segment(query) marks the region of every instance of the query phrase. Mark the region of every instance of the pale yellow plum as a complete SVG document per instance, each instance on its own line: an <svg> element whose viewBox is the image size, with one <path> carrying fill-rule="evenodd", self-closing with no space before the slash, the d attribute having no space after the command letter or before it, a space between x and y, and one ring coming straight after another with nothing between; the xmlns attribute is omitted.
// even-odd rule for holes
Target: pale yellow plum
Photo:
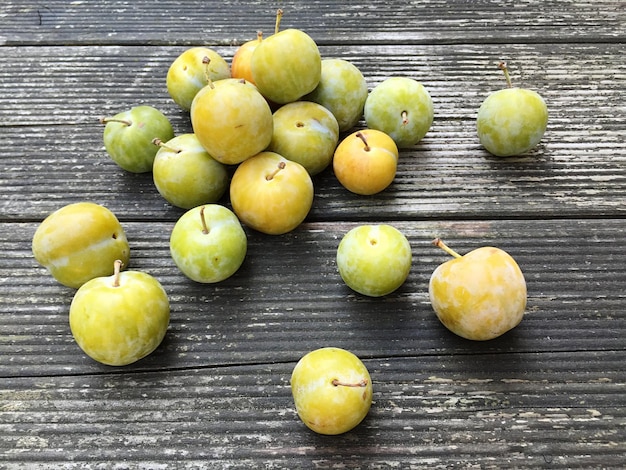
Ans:
<svg viewBox="0 0 626 470"><path fill-rule="evenodd" d="M384 132L372 129L364 129L353 133L344 138L336 148L332 162L335 175L340 183L351 192L361 195L371 195L382 191L392 183L396 175L398 159L398 149L392 138Z"/></svg>
<svg viewBox="0 0 626 470"><path fill-rule="evenodd" d="M215 283L223 281L234 274L241 266L245 258L247 250L247 237L239 220L231 210L219 204L208 204L190 209L178 219L171 233L170 240L170 250L173 261L183 274L194 281L202 283Z"/></svg>
<svg viewBox="0 0 626 470"><path fill-rule="evenodd" d="M125 232L116 216L106 207L90 202L81 202L67 205L54 212L44 219L35 232L32 242L33 255L37 262L48 269L50 273L59 283L76 289L91 279L112 274L114 261L119 259L127 265L130 255L130 249Z"/></svg>
<svg viewBox="0 0 626 470"><path fill-rule="evenodd" d="M517 326L523 318L527 300L527 290L524 276L516 261L507 253L499 248L488 246L476 249L462 256L447 247L439 238L432 242L455 257L438 266L431 275L429 286L429 295L432 306L439 320L452 332L462 337L472 340L488 340L498 337Z"/></svg>
<svg viewBox="0 0 626 470"><path fill-rule="evenodd" d="M482 103L477 113L477 132L480 142L487 151L496 156L502 157L520 155L534 148L541 140L546 130L548 121L548 111L546 103L538 93L529 89L513 87L505 63L500 63L500 67L504 72L509 87L490 94Z"/></svg>
<svg viewBox="0 0 626 470"><path fill-rule="evenodd" d="M192 103L190 114L193 131L204 148L213 158L222 163L232 165L240 163L250 157L266 149L271 140L273 132L273 119L272 112L267 102L254 85L248 82L232 78L217 81L205 87L197 94Z"/></svg>
<svg viewBox="0 0 626 470"><path fill-rule="evenodd" d="M158 141L154 142L160 147L155 157L153 168L153 180L158 191L164 199L175 206L188 209L204 204L217 202L227 190L229 182L227 167L210 156L193 133L179 135L165 143Z"/></svg>
<svg viewBox="0 0 626 470"><path fill-rule="evenodd" d="M306 95L304 99L318 103L332 112L338 122L340 132L346 132L355 126L363 115L364 106L368 95L367 83L361 71L352 63L345 59L322 59L321 77L319 84L310 94Z"/></svg>
<svg viewBox="0 0 626 470"><path fill-rule="evenodd" d="M314 191L311 177L305 168L297 162L293 162L274 152L266 151L258 154L240 164L234 172L230 186L230 198L233 210L242 222L253 229L268 234L277 235L286 233L294 229L304 221L312 206Z"/></svg>
<svg viewBox="0 0 626 470"><path fill-rule="evenodd" d="M345 433L356 427L367 415L371 407L373 392L371 377L363 362L354 354L344 349L333 347L326 347L309 352L299 360L293 370L290 382L293 398L298 415L307 427L320 434L333 435Z"/></svg>
<svg viewBox="0 0 626 470"><path fill-rule="evenodd" d="M139 271L119 271L121 263L117 261L113 276L94 278L83 285L76 291L70 307L69 320L71 332L79 347L91 358L106 365L123 366L138 361L153 352L163 340L169 324L170 308L168 297L162 286L152 275Z"/></svg>
<svg viewBox="0 0 626 470"><path fill-rule="evenodd" d="M339 273L347 286L359 293L373 297L378 297L387 295L398 289L405 281L409 274L412 262L412 254L411 247L406 237L395 227L385 224L362 225L352 229L344 235L337 249L336 260Z"/></svg>
<svg viewBox="0 0 626 470"><path fill-rule="evenodd" d="M230 77L231 73L229 65L223 57L214 50L204 47L192 47L181 53L170 65L166 78L166 85L168 92L174 101L185 111L189 111L194 97L203 87L207 85L209 80L216 81Z"/></svg>
<svg viewBox="0 0 626 470"><path fill-rule="evenodd" d="M274 131L268 150L275 152L292 161L300 163L313 176L324 170L331 162L339 137L339 127L336 119L330 111L317 103L305 101L298 101L284 105L274 112Z"/></svg>

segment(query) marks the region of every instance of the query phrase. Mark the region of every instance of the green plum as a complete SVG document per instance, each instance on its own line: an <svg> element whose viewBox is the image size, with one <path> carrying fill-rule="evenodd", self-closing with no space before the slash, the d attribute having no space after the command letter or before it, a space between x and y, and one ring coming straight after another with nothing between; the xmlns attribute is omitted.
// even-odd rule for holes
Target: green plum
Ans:
<svg viewBox="0 0 626 470"><path fill-rule="evenodd" d="M520 155L534 148L541 140L546 130L548 121L548 111L546 103L538 93L532 90L516 87L512 87L506 64L500 62L500 67L504 72L509 87L490 94L483 102L478 110L477 121L477 131L480 142L487 151L496 156L502 157Z"/></svg>
<svg viewBox="0 0 626 470"><path fill-rule="evenodd" d="M120 272L122 261L116 260L113 276L95 278L82 285L76 292L70 306L69 321L72 334L80 348L93 359L106 365L121 366L133 363L152 353L162 341L166 334L170 316L170 307L168 297L161 284L151 275L138 271L128 271Z"/></svg>
<svg viewBox="0 0 626 470"><path fill-rule="evenodd" d="M297 29L288 29L278 32L282 10L278 11L275 33L259 42L252 55L250 64L253 80L262 95L272 102L279 104L284 104L298 100L315 89L321 79L321 56L315 41L306 33Z"/></svg>
<svg viewBox="0 0 626 470"><path fill-rule="evenodd" d="M366 100L364 108L364 115L367 127L385 132L394 140L399 148L408 148L419 142L426 134L432 125L434 117L433 102L426 88L420 83L413 79L406 77L392 77L385 80L373 88Z"/></svg>
<svg viewBox="0 0 626 470"><path fill-rule="evenodd" d="M186 133L178 136L165 143L158 141L154 142L160 147L155 158L153 168L153 179L158 192L171 204L188 210L202 204L217 202L227 190L229 182L229 176L226 166L212 158L200 143L194 133Z"/></svg>
<svg viewBox="0 0 626 470"><path fill-rule="evenodd" d="M272 139L267 150L275 152L292 161L298 162L307 169L310 175L318 174L330 164L339 138L339 127L335 116L326 108L316 103L307 101L298 101L284 105L274 112L273 116L274 122Z"/></svg>
<svg viewBox="0 0 626 470"><path fill-rule="evenodd" d="M103 136L105 148L112 160L125 170L135 173L144 173L152 170L154 158L158 150L151 142L156 138L166 142L174 137L173 128L169 120L162 112L151 106L141 105L107 118L102 118L101 123L105 124Z"/></svg>
<svg viewBox="0 0 626 470"><path fill-rule="evenodd" d="M365 365L356 355L344 349L333 347L326 347L309 352L300 359L293 370L290 381L292 394L298 415L307 427L318 433L326 435L335 435L348 432L362 422L370 410L373 394L373 388L370 375Z"/></svg>
<svg viewBox="0 0 626 470"><path fill-rule="evenodd" d="M170 65L166 78L167 91L175 102L185 111L189 111L194 97L202 88L208 84L208 80L216 81L222 79L230 78L231 74L230 67L224 58L214 50L204 47L192 47L181 53Z"/></svg>
<svg viewBox="0 0 626 470"><path fill-rule="evenodd" d="M332 112L338 122L340 132L345 132L356 126L363 115L364 106L368 95L368 89L366 81L360 70L352 63L343 59L322 59L321 77L318 86L310 93L303 98L318 103Z"/></svg>
<svg viewBox="0 0 626 470"><path fill-rule="evenodd" d="M113 262L119 258L126 265L130 257L130 247L124 230L116 216L107 207L91 202L80 202L66 205L46 217L35 231L32 242L32 252L37 262L48 269L51 274L58 282L69 287L78 288L90 279L113 274Z"/></svg>
<svg viewBox="0 0 626 470"><path fill-rule="evenodd" d="M247 237L239 221L233 212L226 207L216 204L209 204L193 208L184 213L175 224L170 237L170 250L173 261L183 274L195 281L201 283L214 283L222 281L233 275L241 266L245 258L247 250Z"/></svg>
<svg viewBox="0 0 626 470"><path fill-rule="evenodd" d="M361 294L373 297L379 297L387 295L399 288L405 281L409 274L412 262L412 253L410 244L406 237L396 228L386 224L362 225L352 229L344 235L338 247L336 260L340 275L348 287Z"/></svg>

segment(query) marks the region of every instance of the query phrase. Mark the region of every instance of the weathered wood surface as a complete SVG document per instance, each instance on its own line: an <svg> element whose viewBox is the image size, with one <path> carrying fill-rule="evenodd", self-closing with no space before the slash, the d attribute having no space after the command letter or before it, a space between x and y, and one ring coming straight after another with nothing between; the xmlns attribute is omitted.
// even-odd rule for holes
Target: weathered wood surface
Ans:
<svg viewBox="0 0 626 470"><path fill-rule="evenodd" d="M0 5L0 394L0 468L623 468L626 463L626 258L626 109L624 97L626 90L626 9L623 1L538 1L308 2L199 2L53 1L36 4L9 0ZM190 282L175 269L168 252L169 231L182 211L163 202L148 175L130 175L117 168L104 153L99 117L141 103L155 105L170 117L177 133L191 131L188 117L171 102L165 88L166 67L190 44L207 44L230 60L238 44L253 37L257 29L273 30L275 7L285 8L284 27L302 27L319 43L322 55L350 59L364 72L370 88L390 75L407 75L424 82L435 102L435 124L421 144L402 151L397 181L381 195L364 198L347 193L328 170L315 179L315 203L307 222L292 233L275 238L249 231L249 252L241 271L221 284L207 286ZM132 249L131 267L156 275L171 296L172 318L166 340L152 356L125 368L104 367L83 356L71 337L66 317L74 291L59 285L33 260L29 243L39 222L51 211L78 200L94 200L112 209L125 227ZM465 341L446 331L434 316L427 297L428 276L447 256L429 244L432 237L441 236L463 252L488 243L506 249L517 259L527 279L529 296L526 317L517 329L496 340L483 343ZM290 396L289 375L300 355L325 344L348 348L363 358L375 382L374 404L366 421L351 433L333 438L314 435L299 422ZM340 280L333 257L342 234L359 223L389 221L408 235L415 259L407 284L382 300L353 294ZM483 98L504 83L496 61L509 60L514 81L540 91L550 108L550 127L539 147L521 158L491 158L480 148L474 131L476 112Z"/></svg>
<svg viewBox="0 0 626 470"><path fill-rule="evenodd" d="M268 33L274 31L274 11L281 7L286 13L283 25L307 30L320 43L342 43L350 46L367 42L396 44L401 43L434 43L571 42L622 42L626 34L625 26L626 10L621 0L552 0L542 1L498 0L432 0L408 2L377 0L366 2L346 2L289 0L276 2L227 0L222 2L196 0L183 2L172 0L158 1L158 7L150 0L129 1L119 0L84 0L73 2L58 0L36 3L5 0L1 17L5 25L0 33L0 42L7 45L38 44L188 44L201 43L232 44L255 38L257 29Z"/></svg>
<svg viewBox="0 0 626 470"><path fill-rule="evenodd" d="M329 170L316 178L316 200L311 216L312 220L335 220L367 218L374 210L380 218L485 217L549 217L609 216L625 213L626 108L623 99L626 70L622 45L607 44L530 45L414 46L378 46L322 47L323 56L348 58L361 68L371 87L390 75L408 75L423 82L434 99L435 119L431 132L416 147L402 151L397 180L389 190L370 198L350 196L337 182ZM4 47L3 75L0 114L4 134L0 154L0 182L5 189L0 196L1 217L17 221L25 216L42 218L59 206L59 200L85 199L84 188L89 187L89 196L108 206L122 218L171 218L175 214L157 194L150 175L131 175L120 172L104 151L99 117L116 113L138 103L155 105L171 118L178 133L191 131L188 115L178 110L165 89L166 68L185 47L37 47ZM549 129L539 147L521 159L491 159L478 143L475 128L476 111L487 94L504 86L504 80L497 66L498 59L508 59L515 82L539 90L550 105ZM233 47L216 49L229 59L235 51ZM120 195L132 197L132 204Z"/></svg>

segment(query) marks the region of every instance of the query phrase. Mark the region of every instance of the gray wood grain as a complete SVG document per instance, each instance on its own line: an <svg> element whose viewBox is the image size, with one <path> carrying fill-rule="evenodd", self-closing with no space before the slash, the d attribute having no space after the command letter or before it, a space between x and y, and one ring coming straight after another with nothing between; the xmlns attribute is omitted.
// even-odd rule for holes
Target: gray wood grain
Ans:
<svg viewBox="0 0 626 470"><path fill-rule="evenodd" d="M626 80L626 68L618 45L569 44L565 45L457 46L366 46L322 48L323 57L341 57L352 61L361 68L371 88L388 76L410 76L424 83L433 98L435 109L434 127L418 145L402 151L397 178L389 190L372 197L353 196L338 184L330 168L316 178L316 197L310 221L363 219L373 210L382 219L464 217L547 217L606 216L624 213L626 188L625 158L626 152L626 110L622 98ZM165 90L167 67L185 47L68 47L6 48L4 93L0 99L0 117L4 144L0 149L0 215L13 221L35 216L40 219L67 202L89 198L110 207L121 218L173 219L179 214L157 194L150 175L132 175L121 170L108 158L102 143L102 128L97 119L142 103L161 109L172 121L177 134L192 131L188 115L177 108ZM490 157L479 145L475 129L476 112L485 96L505 85L496 64L500 57L509 60L514 82L538 90L548 102L550 117L548 130L539 146L525 156L505 159ZM229 60L235 48L218 48Z"/></svg>
<svg viewBox="0 0 626 470"><path fill-rule="evenodd" d="M0 35L0 44L136 44L196 44L201 43L224 44L241 43L255 37L258 29L268 34L274 31L276 7L284 9L282 28L294 27L305 30L321 43L361 44L365 41L381 43L458 43L579 42L622 42L626 34L624 23L626 12L622 2L613 0L582 1L578 0L521 1L509 0L498 1L430 0L411 2L378 0L346 3L329 1L309 2L290 0L273 3L258 1L160 1L157 9L151 1L141 0L130 3L118 0L69 2L54 0L39 4L26 4L13 0L3 2L2 12L7 24Z"/></svg>
<svg viewBox="0 0 626 470"><path fill-rule="evenodd" d="M626 211L626 64L623 58L626 12L623 1L536 0L383 2L282 1L284 27L303 28L319 43L322 56L349 59L363 71L370 89L391 75L411 76L425 84L435 103L435 124L422 142L401 152L398 174L392 186L379 195L364 198L346 192L329 169L315 178L315 201L306 223L284 236L265 236L248 229L249 253L240 271L221 284L201 285L185 279L169 258L169 233L182 211L167 204L157 193L150 174L132 175L118 168L105 154L99 118L138 104L152 104L166 113L178 134L191 131L189 119L166 94L165 73L176 56L191 45L209 45L230 61L238 44L273 30L276 5L258 1L50 1L37 3L8 0L0 5L0 418L0 468L62 469L155 468L623 468L626 451L626 316L625 311ZM81 352L69 332L68 311L74 291L58 284L33 260L30 243L36 227L46 215L65 204L89 199L109 207L121 220L131 244L131 268L149 272L163 283L173 310L166 339L152 355L130 366L115 369L95 363ZM462 253L483 245L497 245L515 256L528 283L528 307L522 324L499 339L478 344L450 334L435 317L426 294L430 273L448 256L429 243L437 235ZM314 434L299 421L290 395L289 378L296 361L309 350L329 345L347 348L364 359L374 382L374 404L364 423L344 436L326 437ZM358 295L344 285L336 269L335 252L342 235L359 223L391 223L408 235L414 260L408 281L396 292L379 300ZM497 61L508 61L514 83L540 91L550 110L549 128L539 147L519 158L495 159L481 149L475 133L476 110L488 93L505 86Z"/></svg>

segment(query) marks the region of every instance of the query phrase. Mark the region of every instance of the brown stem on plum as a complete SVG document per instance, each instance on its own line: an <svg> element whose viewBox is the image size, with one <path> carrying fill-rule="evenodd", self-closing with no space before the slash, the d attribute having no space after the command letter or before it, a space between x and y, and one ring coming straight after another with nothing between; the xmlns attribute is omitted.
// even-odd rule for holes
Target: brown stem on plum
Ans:
<svg viewBox="0 0 626 470"><path fill-rule="evenodd" d="M206 235L207 234L209 233L209 229L207 225L205 216L204 212L205 210L205 206L202 206L200 209L200 216L202 228L202 233Z"/></svg>
<svg viewBox="0 0 626 470"><path fill-rule="evenodd" d="M275 34L279 32L281 20L282 20L283 12L283 10L282 9L278 9L276 15L275 30Z"/></svg>
<svg viewBox="0 0 626 470"><path fill-rule="evenodd" d="M127 126L131 126L132 125L132 121L119 119L102 117L99 120L101 124L106 124L110 122L116 122L121 123Z"/></svg>
<svg viewBox="0 0 626 470"><path fill-rule="evenodd" d="M179 153L183 151L181 150L168 145L158 138L154 138L151 142L156 146L164 148L169 150L175 153Z"/></svg>
<svg viewBox="0 0 626 470"><path fill-rule="evenodd" d="M442 249L447 253L456 258L460 258L463 256L458 253L450 248L439 238L435 238L432 242L432 244Z"/></svg>
<svg viewBox="0 0 626 470"><path fill-rule="evenodd" d="M508 70L508 68L506 62L502 61L500 61L498 65L501 70L503 71L507 84L509 88L512 88L512 84Z"/></svg>
<svg viewBox="0 0 626 470"><path fill-rule="evenodd" d="M119 287L120 285L120 274L123 266L123 262L119 259L114 261L114 266L113 283L113 287Z"/></svg>
<svg viewBox="0 0 626 470"><path fill-rule="evenodd" d="M282 162L279 162L276 169L271 173L265 176L267 181L271 181L276 175L277 173L285 168L286 164L284 161L280 161Z"/></svg>
<svg viewBox="0 0 626 470"><path fill-rule="evenodd" d="M261 42L263 39L263 32L259 30L258 32L257 30L257 38L258 42Z"/></svg>
<svg viewBox="0 0 626 470"><path fill-rule="evenodd" d="M337 386L356 387L365 387L369 384L367 379L363 379L360 381L356 383L349 383L343 382L337 379L333 379L331 383L332 383L333 386Z"/></svg>
<svg viewBox="0 0 626 470"><path fill-rule="evenodd" d="M209 69L210 59L208 56L204 56L202 60L202 62L205 66L205 78L207 82L208 86L210 86L213 90L214 86L213 82L210 77L210 73Z"/></svg>
<svg viewBox="0 0 626 470"><path fill-rule="evenodd" d="M408 124L409 122L408 116L408 112L405 110L403 110L401 114L402 120L402 125L404 126Z"/></svg>
<svg viewBox="0 0 626 470"><path fill-rule="evenodd" d="M362 140L365 145L364 150L367 152L369 152L371 148L369 146L366 138L364 134L360 132L358 132L354 135Z"/></svg>

